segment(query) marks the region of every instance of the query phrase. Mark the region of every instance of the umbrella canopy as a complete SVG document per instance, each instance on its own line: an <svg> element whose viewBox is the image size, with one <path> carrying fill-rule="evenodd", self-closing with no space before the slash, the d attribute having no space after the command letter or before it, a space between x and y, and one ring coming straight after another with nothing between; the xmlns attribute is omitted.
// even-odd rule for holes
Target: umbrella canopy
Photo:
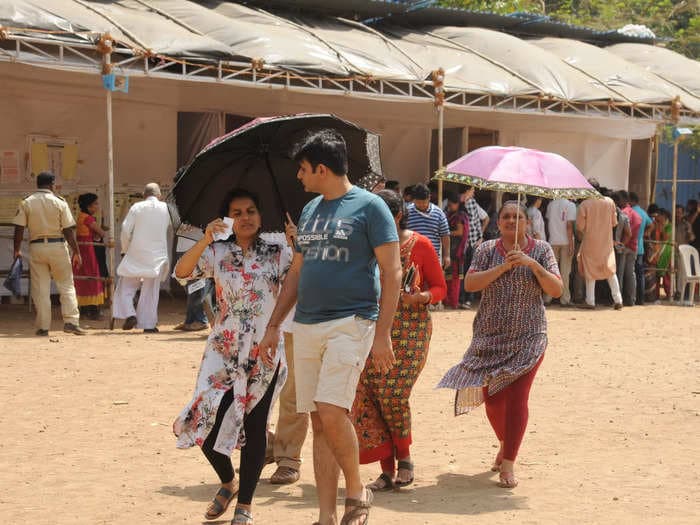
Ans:
<svg viewBox="0 0 700 525"><path fill-rule="evenodd" d="M349 160L349 177L351 182L367 184L382 179L379 142L379 136L356 125L329 114L301 114L297 115L258 118L211 142L185 167L179 171L169 200L177 206L179 220L201 228L220 215L220 206L227 193L236 188L242 188L257 194L261 201L263 231L280 231L284 229L285 213L289 213L296 222L303 207L314 195L305 192L297 177L298 165L292 158L294 146L312 132L330 128L342 134L346 141Z"/></svg>
<svg viewBox="0 0 700 525"><path fill-rule="evenodd" d="M477 149L454 161L437 172L434 179L460 183L484 189L540 196L546 198L571 198L576 199L601 196L570 161L557 154L519 147L488 146Z"/></svg>

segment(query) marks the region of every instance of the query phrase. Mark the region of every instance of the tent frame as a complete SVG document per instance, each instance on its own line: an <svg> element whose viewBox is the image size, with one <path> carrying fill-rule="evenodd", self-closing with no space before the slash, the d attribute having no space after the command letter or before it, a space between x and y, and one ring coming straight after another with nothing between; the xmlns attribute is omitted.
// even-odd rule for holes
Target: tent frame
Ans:
<svg viewBox="0 0 700 525"><path fill-rule="evenodd" d="M422 80L388 79L358 76L337 77L329 75L304 73L265 64L256 59L250 62L200 59L179 59L132 48L115 40L112 65L121 75L204 82L274 89L284 89L298 92L342 95L370 99L413 102L433 102L435 95L435 87L430 79ZM660 123L674 120L670 104L639 104L606 100L600 101L575 102L542 95L497 95L452 88L448 85L444 86L445 103L448 107L465 110L547 115L560 115L569 117L634 119ZM29 64L76 72L101 74L102 58L86 35L86 42L68 41L64 40L70 33L55 35L38 34L34 36L4 29L5 44L0 39L0 61ZM683 122L700 122L700 116L682 107L678 116Z"/></svg>

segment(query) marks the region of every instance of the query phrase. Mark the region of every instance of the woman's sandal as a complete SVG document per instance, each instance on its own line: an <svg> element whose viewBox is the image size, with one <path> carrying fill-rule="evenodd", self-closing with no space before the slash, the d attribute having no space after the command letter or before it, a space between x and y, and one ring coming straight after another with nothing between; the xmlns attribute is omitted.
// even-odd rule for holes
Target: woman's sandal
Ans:
<svg viewBox="0 0 700 525"><path fill-rule="evenodd" d="M231 491L223 487L221 487L216 494L205 514L205 518L208 520L215 520L225 513L238 491L236 487L233 491ZM219 496L226 500L223 505L216 497Z"/></svg>
<svg viewBox="0 0 700 525"><path fill-rule="evenodd" d="M243 508L237 507L234 512L233 518L230 525L242 524L243 525L253 525L253 516L251 512Z"/></svg>
<svg viewBox="0 0 700 525"><path fill-rule="evenodd" d="M377 479L365 487L373 492L386 492L395 490L396 488L395 484L391 477L385 473L381 473Z"/></svg>
<svg viewBox="0 0 700 525"><path fill-rule="evenodd" d="M518 481L515 477L514 472L500 472L498 486L502 488L514 488L518 486Z"/></svg>
<svg viewBox="0 0 700 525"><path fill-rule="evenodd" d="M341 520L340 525L348 525L352 522L359 519L364 518L360 525L367 525L369 522L369 513L373 499L373 492L368 489L364 489L366 500L364 501L352 498L345 498L345 508L350 507L350 509L346 510Z"/></svg>
<svg viewBox="0 0 700 525"><path fill-rule="evenodd" d="M394 483L397 488L405 487L410 485L414 482L414 478L413 474L414 470L414 465L412 461L404 460L398 460L398 470L407 470L411 472L411 478L406 481L401 481L397 479Z"/></svg>

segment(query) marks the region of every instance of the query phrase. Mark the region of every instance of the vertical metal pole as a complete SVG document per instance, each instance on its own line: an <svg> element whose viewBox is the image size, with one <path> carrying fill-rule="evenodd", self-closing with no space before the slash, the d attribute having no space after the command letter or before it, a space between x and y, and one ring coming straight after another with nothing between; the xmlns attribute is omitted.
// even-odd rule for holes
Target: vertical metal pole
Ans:
<svg viewBox="0 0 700 525"><path fill-rule="evenodd" d="M670 269L671 269L670 288L671 296L668 301L672 301L675 293L675 280L677 274L675 270L675 262L676 248L675 244L676 232L676 215L675 210L677 195L677 181L678 159L678 148L679 138L675 138L674 141L673 164L672 183L672 202L670 207L672 227L671 239L670 240L672 247Z"/></svg>
<svg viewBox="0 0 700 525"><path fill-rule="evenodd" d="M112 91L107 89L106 101L107 121L107 161L108 183L109 221L109 226L112 233L112 237L116 242L116 233L114 195L113 149L112 98ZM115 245L107 248L108 254L110 277L110 329L113 329L114 309L114 282L116 277L115 264ZM111 54L106 52L103 56L106 69L108 71L111 63Z"/></svg>
<svg viewBox="0 0 700 525"><path fill-rule="evenodd" d="M444 163L444 104L441 104L438 108L438 169L442 168ZM438 204L442 209L443 195L443 180L438 180Z"/></svg>

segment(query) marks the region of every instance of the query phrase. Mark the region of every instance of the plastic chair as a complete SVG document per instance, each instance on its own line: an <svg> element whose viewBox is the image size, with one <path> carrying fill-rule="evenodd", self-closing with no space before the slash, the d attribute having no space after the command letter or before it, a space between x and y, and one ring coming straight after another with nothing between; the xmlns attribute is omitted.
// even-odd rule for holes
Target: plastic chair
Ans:
<svg viewBox="0 0 700 525"><path fill-rule="evenodd" d="M680 255L678 280L680 297L680 301L683 301L684 293L687 286L691 285L689 296L689 300L683 303L689 306L694 306L694 298L697 284L700 283L700 256L695 247L688 245L679 245L678 248Z"/></svg>

